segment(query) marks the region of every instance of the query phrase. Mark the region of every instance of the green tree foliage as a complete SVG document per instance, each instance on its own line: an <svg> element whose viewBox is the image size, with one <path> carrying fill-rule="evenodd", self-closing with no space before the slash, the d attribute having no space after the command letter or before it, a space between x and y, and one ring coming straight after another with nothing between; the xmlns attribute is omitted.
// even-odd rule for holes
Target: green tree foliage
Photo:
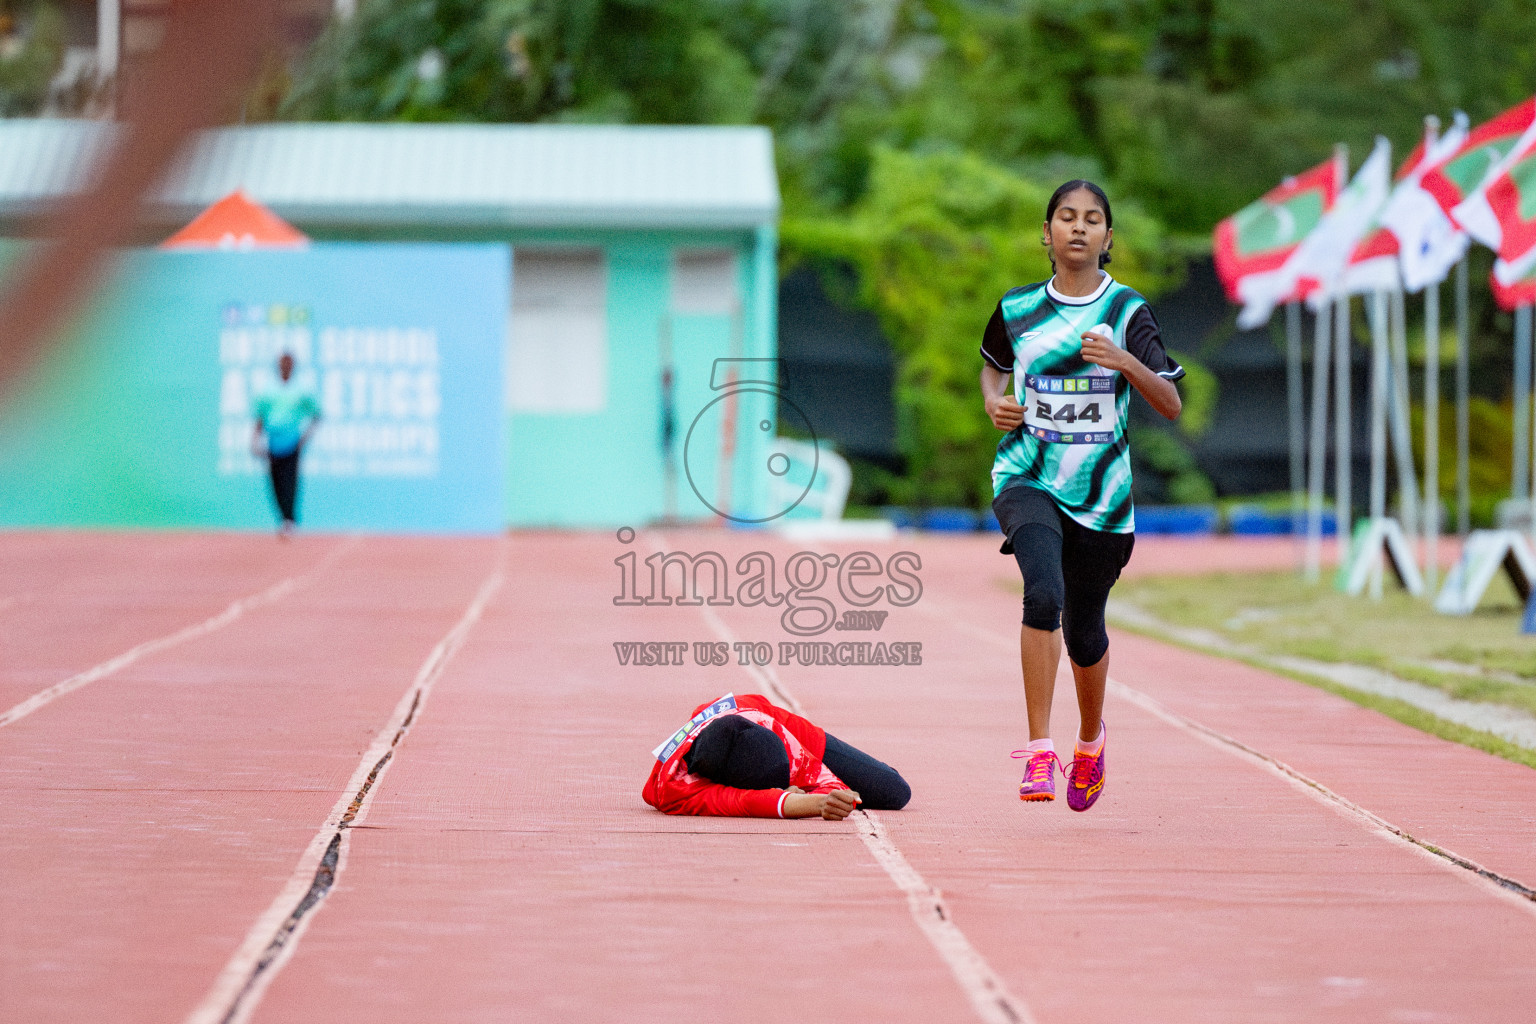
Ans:
<svg viewBox="0 0 1536 1024"><path fill-rule="evenodd" d="M574 120L661 123L741 123L751 119L754 81L745 58L722 38L700 5L682 0L366 0L352 19L331 23L303 68L278 115L287 118L335 120L488 121Z"/></svg>
<svg viewBox="0 0 1536 1024"><path fill-rule="evenodd" d="M364 0L353 19L332 24L298 73L281 117L501 121L579 120L642 123L762 123L775 129L787 203L793 213L847 209L864 193L876 146L911 151L963 149L1029 176L1057 179L1088 171L1180 233L1199 235L1281 178L1325 158L1336 141L1364 154L1376 133L1388 134L1402 154L1418 140L1421 116L1462 107L1478 121L1529 95L1536 86L1536 0L1360 0L1347 4L1306 4L1285 0L683 0Z"/></svg>
<svg viewBox="0 0 1536 1024"><path fill-rule="evenodd" d="M1175 232L1199 235L1284 177L1324 159L1340 140L1363 154L1377 133L1386 134L1403 154L1418 140L1423 115L1463 107L1476 122L1524 98L1536 88L1536 46L1531 42L1536 6L1531 0L1367 0L1346 4L1304 4L1278 0L915 0L900 5L859 90L850 88L840 117L856 138L906 148L953 145L1020 169L1086 170L1113 186L1114 194L1133 196ZM803 167L810 196L834 204L856 197L856 169L813 160Z"/></svg>
<svg viewBox="0 0 1536 1024"><path fill-rule="evenodd" d="M0 2L0 117L35 115L40 112L46 100L50 83L62 63L65 35L65 19L56 7L46 4L21 4Z"/></svg>
<svg viewBox="0 0 1536 1024"><path fill-rule="evenodd" d="M1354 0L1348 4L1261 0L365 0L352 20L332 24L295 77L277 116L310 119L762 124L773 128L786 215L785 260L851 267L859 282L851 299L877 312L898 353L901 445L913 474L888 483L900 500L975 504L982 497L993 436L976 397L976 342L987 315L1003 290L1047 274L1035 239L1049 188L1072 176L1104 183L1117 206L1116 274L1152 296L1175 277L1166 253L1202 246L1215 222L1346 142L1358 158L1381 132L1402 155L1420 138L1422 115L1464 108L1476 123L1536 91L1536 0ZM1208 426L1215 402L1214 379L1186 357L1184 434L1193 437ZM1148 464L1191 495L1201 489L1180 456L1188 447L1171 431ZM1494 314L1480 301L1474 320L1490 339Z"/></svg>
<svg viewBox="0 0 1536 1024"><path fill-rule="evenodd" d="M1171 431L1154 427L1134 426L1131 431L1131 449L1138 478L1149 470L1161 478L1164 501L1173 504L1206 504L1214 501L1217 496L1213 483L1199 468L1189 448Z"/></svg>

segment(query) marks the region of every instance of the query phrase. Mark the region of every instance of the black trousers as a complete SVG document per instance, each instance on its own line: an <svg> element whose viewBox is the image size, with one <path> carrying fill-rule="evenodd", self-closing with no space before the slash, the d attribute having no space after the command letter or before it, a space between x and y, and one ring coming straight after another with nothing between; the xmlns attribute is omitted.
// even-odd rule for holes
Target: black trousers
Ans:
<svg viewBox="0 0 1536 1024"><path fill-rule="evenodd" d="M270 474L273 492L281 517L285 523L295 523L298 475L299 449L287 455L269 455Z"/></svg>
<svg viewBox="0 0 1536 1024"><path fill-rule="evenodd" d="M853 791L859 793L861 805L874 810L895 810L903 808L911 797L910 787L896 770L827 732L823 763Z"/></svg>

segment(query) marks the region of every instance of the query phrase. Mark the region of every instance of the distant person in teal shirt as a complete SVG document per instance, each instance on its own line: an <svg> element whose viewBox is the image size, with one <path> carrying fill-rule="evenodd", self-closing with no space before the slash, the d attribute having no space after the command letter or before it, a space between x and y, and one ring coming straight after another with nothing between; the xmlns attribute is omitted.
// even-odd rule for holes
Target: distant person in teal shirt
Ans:
<svg viewBox="0 0 1536 1024"><path fill-rule="evenodd" d="M321 418L319 404L313 392L293 379L294 357L285 351L278 360L279 382L256 396L254 405L255 419L252 448L258 459L264 454L268 458L273 492L281 517L280 536L289 537L296 525L296 502L300 453L313 434Z"/></svg>

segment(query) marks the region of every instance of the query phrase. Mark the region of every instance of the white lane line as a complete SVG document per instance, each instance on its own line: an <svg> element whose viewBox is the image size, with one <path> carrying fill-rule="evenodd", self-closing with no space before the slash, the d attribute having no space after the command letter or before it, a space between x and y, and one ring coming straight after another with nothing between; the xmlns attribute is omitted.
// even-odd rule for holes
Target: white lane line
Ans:
<svg viewBox="0 0 1536 1024"><path fill-rule="evenodd" d="M1364 825L1387 840L1428 858L1439 867L1448 870L1482 890L1531 913L1536 913L1536 890L1517 880L1497 873L1469 858L1421 839L1352 801L1286 763L1200 722L1170 709L1149 695L1112 678L1107 681L1109 692L1214 747L1257 766L1282 779L1310 798L1349 819ZM1015 651L1014 641L972 624L954 613L938 610L930 606L929 613L942 618L985 640Z"/></svg>
<svg viewBox="0 0 1536 1024"><path fill-rule="evenodd" d="M954 922L939 890L928 883L910 864L885 831L880 821L872 811L854 812L855 825L867 848L907 898L911 916L950 969L979 1019L989 1024L1034 1024L1035 1019L1024 1002L1009 991L984 958Z"/></svg>
<svg viewBox="0 0 1536 1024"><path fill-rule="evenodd" d="M743 668L758 681L766 692L781 706L798 715L804 715L803 709L796 698L784 686L771 662L765 666L759 666L750 662ZM718 616L708 604L701 606L701 610L706 621L721 639L732 645L737 641L735 635Z"/></svg>
<svg viewBox="0 0 1536 1024"><path fill-rule="evenodd" d="M168 635L144 642L119 655L38 692L0 714L0 727L8 726L68 694L107 677L144 658L214 632L232 623L249 611L277 601L311 582L360 541L359 537L353 536L338 544L318 563L304 573L289 577L255 594L236 600L217 615Z"/></svg>
<svg viewBox="0 0 1536 1024"><path fill-rule="evenodd" d="M857 810L852 816L857 833L877 863L885 870L898 889L906 895L910 914L952 974L979 1019L987 1024L1036 1024L1025 1002L1013 995L977 949L954 922L939 889L928 883L903 855L873 811ZM790 711L803 715L803 707L777 676L772 665L760 667L750 664L744 667ZM700 607L704 618L720 639L733 644L736 636L707 604Z"/></svg>
<svg viewBox="0 0 1536 1024"><path fill-rule="evenodd" d="M388 719L358 763L327 818L306 847L286 883L263 914L258 917L201 1002L186 1018L186 1024L237 1024L248 1020L274 977L291 958L318 905L345 866L350 826L361 823L397 746L409 730L437 682L504 581L507 542L500 540L495 565L458 621L432 649Z"/></svg>
<svg viewBox="0 0 1536 1024"><path fill-rule="evenodd" d="M1536 915L1536 891L1518 881L1499 874L1464 856L1421 840L1278 759L1252 748L1238 740L1168 708L1146 693L1111 679L1108 686L1112 693L1218 749L1242 758L1283 779L1308 797L1350 819L1367 826L1383 837L1429 858L1441 867L1448 868L1490 893Z"/></svg>
<svg viewBox="0 0 1536 1024"><path fill-rule="evenodd" d="M752 662L744 666L749 674L753 676L772 699L782 707L803 716L803 709L791 693L783 686L771 661L767 666L758 666ZM703 603L698 606L706 621L721 639L732 645L737 641L735 635L718 616L709 604ZM646 538L655 554L665 554L667 541L664 533L647 531Z"/></svg>

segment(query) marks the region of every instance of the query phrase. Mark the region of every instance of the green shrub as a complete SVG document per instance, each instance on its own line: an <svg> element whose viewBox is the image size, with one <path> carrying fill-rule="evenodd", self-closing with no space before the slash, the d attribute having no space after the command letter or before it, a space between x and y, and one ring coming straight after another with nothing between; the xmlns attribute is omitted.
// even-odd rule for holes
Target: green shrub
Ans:
<svg viewBox="0 0 1536 1024"><path fill-rule="evenodd" d="M61 66L65 46L66 24L63 15L53 5L39 4L31 7L29 13L21 19L19 32L9 37L0 37L0 117L31 116L40 112L47 98L49 85ZM0 5L0 15L9 21L11 17Z"/></svg>
<svg viewBox="0 0 1536 1024"><path fill-rule="evenodd" d="M1469 400L1469 479L1471 524L1475 527L1493 526L1495 510L1499 502L1511 496L1512 480L1513 410L1508 402L1502 404L1474 394ZM1456 526L1456 441L1454 404L1442 400L1439 411L1439 494L1450 528ZM1416 468L1421 481L1424 452L1422 404L1411 408L1412 441Z"/></svg>

